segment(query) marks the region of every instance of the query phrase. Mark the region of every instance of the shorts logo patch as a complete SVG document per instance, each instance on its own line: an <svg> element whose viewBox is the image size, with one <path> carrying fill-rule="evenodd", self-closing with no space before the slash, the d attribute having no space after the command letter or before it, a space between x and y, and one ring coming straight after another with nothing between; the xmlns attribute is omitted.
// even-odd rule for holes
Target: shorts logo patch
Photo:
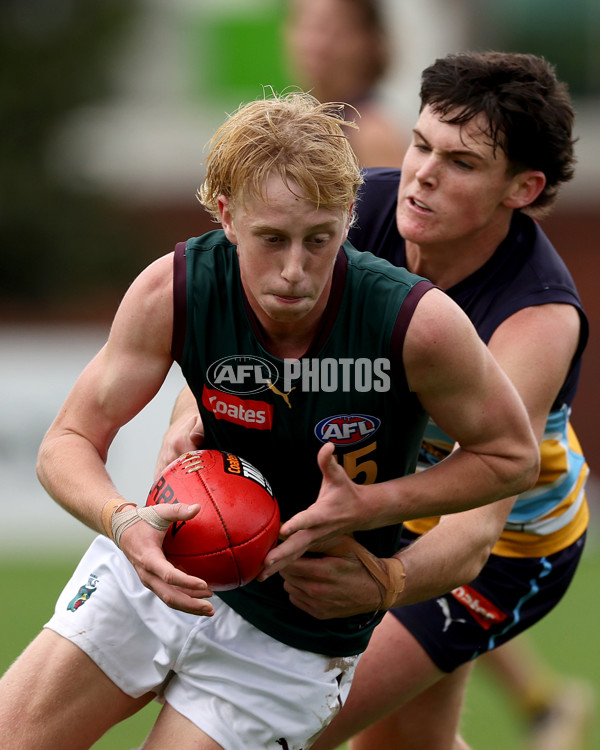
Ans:
<svg viewBox="0 0 600 750"><path fill-rule="evenodd" d="M91 574L86 585L81 586L75 597L71 600L67 606L67 610L75 612L89 599L96 589L98 578L95 574Z"/></svg>
<svg viewBox="0 0 600 750"><path fill-rule="evenodd" d="M451 610L450 605L446 597L441 597L436 599L436 602L441 609L444 617L444 625L442 631L445 633L453 623L462 624L466 624L467 621L463 618L453 618Z"/></svg>
<svg viewBox="0 0 600 750"><path fill-rule="evenodd" d="M452 590L451 595L468 609L476 621L487 631L493 625L500 623L506 619L508 615L470 586L464 585Z"/></svg>

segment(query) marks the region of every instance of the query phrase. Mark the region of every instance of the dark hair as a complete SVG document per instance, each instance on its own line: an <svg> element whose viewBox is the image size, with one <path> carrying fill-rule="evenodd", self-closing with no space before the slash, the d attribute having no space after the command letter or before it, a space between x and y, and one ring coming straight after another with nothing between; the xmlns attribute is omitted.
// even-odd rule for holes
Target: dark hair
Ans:
<svg viewBox="0 0 600 750"><path fill-rule="evenodd" d="M423 71L421 91L421 110L428 105L447 123L463 125L482 113L490 124L486 134L491 138L495 150L500 148L506 155L511 173L516 174L527 169L539 170L546 175L546 186L529 208L538 216L551 206L555 200L561 183L567 182L573 177L575 160L572 133L574 114L567 85L556 78L554 67L543 58L532 54L489 52L467 52L445 56Z"/></svg>

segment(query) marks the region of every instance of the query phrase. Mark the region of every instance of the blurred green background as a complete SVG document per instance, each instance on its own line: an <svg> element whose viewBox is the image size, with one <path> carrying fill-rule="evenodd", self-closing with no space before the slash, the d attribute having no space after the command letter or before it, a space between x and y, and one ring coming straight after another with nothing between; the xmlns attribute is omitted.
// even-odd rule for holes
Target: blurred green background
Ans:
<svg viewBox="0 0 600 750"><path fill-rule="evenodd" d="M190 230L204 231L207 222L193 195L202 178L203 147L215 128L240 102L262 96L264 85L280 90L298 83L289 68L281 32L287 0L175 0L165 5L147 0L112 0L86 5L74 1L6 0L0 6L0 261L0 320L39 319L42 314L66 317L109 315L133 275ZM504 0L456 0L451 8L441 0L427 2L381 0L388 13L394 60L379 93L387 108L410 127L415 116L420 71L438 55L464 48L496 48L544 54L568 83L578 106L579 126L595 134L600 93L600 4L595 0ZM589 138L582 137L577 198L578 211L598 198L586 189L588 178L597 182L600 160Z"/></svg>
<svg viewBox="0 0 600 750"><path fill-rule="evenodd" d="M0 5L0 329L2 416L0 423L0 468L3 478L3 522L0 533L0 670L4 670L41 627L89 535L47 498L36 482L34 468L38 443L80 370L102 343L118 301L136 273L178 241L212 228L194 196L203 176L203 147L216 127L240 102L262 96L265 84L279 89L296 83L288 70L280 32L286 0L171 0L168 4L142 0L108 0L92 4L66 0L5 0ZM393 66L380 92L386 107L411 125L416 111L419 71L441 54L472 48L494 48L544 54L569 84L576 104L579 163L576 178L543 225L573 272L591 321L591 334L573 420L591 465L592 532L582 565L566 598L531 634L550 664L566 674L589 679L600 693L600 610L595 597L600 573L600 551L597 541L600 449L596 436L600 415L596 384L600 381L600 353L596 336L600 319L597 281L600 262L600 158L597 140L600 129L600 4L595 0L455 0L383 0L395 40ZM476 750L518 750L520 739L519 715L499 687L481 669L472 679L464 720L464 734ZM153 461L177 383L173 383L157 409L140 418L116 440L110 456L122 491L143 502L151 481ZM96 747L127 750L140 744L157 707L150 707L140 716L113 730ZM597 737L589 747L600 750Z"/></svg>

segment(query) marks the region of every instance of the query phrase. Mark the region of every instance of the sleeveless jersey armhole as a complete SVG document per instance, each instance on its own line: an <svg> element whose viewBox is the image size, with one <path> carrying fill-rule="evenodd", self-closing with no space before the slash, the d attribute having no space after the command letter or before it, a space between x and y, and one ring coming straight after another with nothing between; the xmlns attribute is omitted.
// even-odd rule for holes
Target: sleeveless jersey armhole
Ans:
<svg viewBox="0 0 600 750"><path fill-rule="evenodd" d="M185 343L186 331L187 309L187 279L186 256L186 242L179 242L175 247L173 262L173 326L171 354L175 361L181 362Z"/></svg>
<svg viewBox="0 0 600 750"><path fill-rule="evenodd" d="M423 279L415 284L406 297L400 309L392 332L390 350L391 370L395 377L401 377L406 382L403 361L403 347L408 326L418 303L425 293L436 286L427 280Z"/></svg>

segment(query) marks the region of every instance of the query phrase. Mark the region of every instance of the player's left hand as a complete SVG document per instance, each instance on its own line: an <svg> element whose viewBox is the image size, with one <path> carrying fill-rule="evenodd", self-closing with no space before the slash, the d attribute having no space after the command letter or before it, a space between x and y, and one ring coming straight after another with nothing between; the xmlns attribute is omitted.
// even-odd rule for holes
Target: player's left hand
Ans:
<svg viewBox="0 0 600 750"><path fill-rule="evenodd" d="M355 554L349 553L342 556L329 556L326 551L334 545L335 541L318 546L323 553L323 557L303 557L291 563L280 572L291 603L318 619L344 618L377 610L381 601L381 589Z"/></svg>
<svg viewBox="0 0 600 750"><path fill-rule="evenodd" d="M331 443L326 443L319 451L317 458L323 477L319 494L315 503L305 510L298 513L281 526L280 536L284 541L268 553L265 561L264 570L258 580L264 580L297 559L309 549L319 544L343 535L351 534L356 530L371 528L369 517L369 508L361 499L360 493L363 488L351 481L345 470L339 465L333 454L335 446Z"/></svg>
<svg viewBox="0 0 600 750"><path fill-rule="evenodd" d="M197 412L184 415L170 425L163 438L155 468L154 480L156 481L166 467L184 453L198 450L202 446L204 439L204 430L201 418Z"/></svg>

